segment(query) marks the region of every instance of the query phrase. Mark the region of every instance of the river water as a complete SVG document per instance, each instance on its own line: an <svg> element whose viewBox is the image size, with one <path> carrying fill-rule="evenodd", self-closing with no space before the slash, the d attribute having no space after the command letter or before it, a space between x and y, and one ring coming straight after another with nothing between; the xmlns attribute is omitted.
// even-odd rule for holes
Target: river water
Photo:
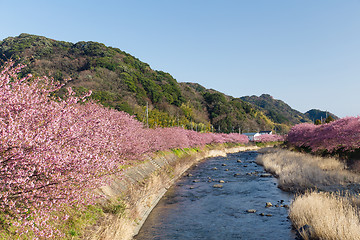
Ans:
<svg viewBox="0 0 360 240"><path fill-rule="evenodd" d="M135 239L139 240L156 239L166 240L175 239L208 239L224 240L239 239L297 239L288 219L288 209L280 205L289 205L293 196L277 188L276 178L260 176L265 173L263 168L255 163L257 152L250 151L230 154L226 157L210 158L189 169L185 175L172 187L168 191L153 210L146 221ZM257 213L247 213L248 209L255 209ZM223 188L214 188L214 184L221 184ZM267 202L271 202L273 207L265 207ZM218 183L221 179L225 183ZM250 174L256 172L258 174Z"/></svg>

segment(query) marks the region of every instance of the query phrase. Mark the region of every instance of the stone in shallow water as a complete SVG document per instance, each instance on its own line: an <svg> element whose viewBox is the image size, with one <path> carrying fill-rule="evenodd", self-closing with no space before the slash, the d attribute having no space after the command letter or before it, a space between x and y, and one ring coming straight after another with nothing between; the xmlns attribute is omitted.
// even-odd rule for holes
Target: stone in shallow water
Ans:
<svg viewBox="0 0 360 240"><path fill-rule="evenodd" d="M273 206L271 202L267 202L265 207L272 207Z"/></svg>
<svg viewBox="0 0 360 240"><path fill-rule="evenodd" d="M250 209L246 211L249 213L256 213L256 210L254 209Z"/></svg>
<svg viewBox="0 0 360 240"><path fill-rule="evenodd" d="M225 181L223 180L219 180L219 183L225 183Z"/></svg>
<svg viewBox="0 0 360 240"><path fill-rule="evenodd" d="M215 188L222 188L224 186L221 184L216 184L212 186Z"/></svg>
<svg viewBox="0 0 360 240"><path fill-rule="evenodd" d="M271 177L272 175L268 173L263 173L265 174L261 174L260 177Z"/></svg>

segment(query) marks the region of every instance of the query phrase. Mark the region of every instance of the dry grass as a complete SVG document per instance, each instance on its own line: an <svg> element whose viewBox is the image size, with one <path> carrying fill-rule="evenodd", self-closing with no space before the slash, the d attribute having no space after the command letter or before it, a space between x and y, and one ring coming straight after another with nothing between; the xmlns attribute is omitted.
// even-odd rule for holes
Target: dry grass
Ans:
<svg viewBox="0 0 360 240"><path fill-rule="evenodd" d="M289 216L293 224L301 236L305 239L344 240L353 240L360 239L360 225L359 212L360 200L358 197L360 179L359 175L350 171L346 170L344 163L334 158L323 158L301 153L296 153L284 150L273 149L265 151L267 153L259 156L256 163L263 165L266 170L278 176L279 180L279 187L286 190L304 192L304 194L297 196L291 205ZM355 195L341 196L332 192L339 190L348 190ZM330 192L309 192L308 189L318 189Z"/></svg>
<svg viewBox="0 0 360 240"><path fill-rule="evenodd" d="M294 202L291 204L289 216L293 224L304 239L345 240L353 240L360 239L360 224L358 208L353 206L352 202L346 197L342 197L332 193L328 193L306 192L306 193L295 198Z"/></svg>
<svg viewBox="0 0 360 240"><path fill-rule="evenodd" d="M266 154L260 155L257 159L257 163L263 165L266 170L278 176L279 178L279 187L285 190L292 191L304 191L310 188L317 188L323 190L338 190L336 189L344 190L346 185L353 183L360 183L360 179L359 175L345 169L345 164L334 158L323 158L301 153L296 153L284 150L276 149L278 150L273 150Z"/></svg>

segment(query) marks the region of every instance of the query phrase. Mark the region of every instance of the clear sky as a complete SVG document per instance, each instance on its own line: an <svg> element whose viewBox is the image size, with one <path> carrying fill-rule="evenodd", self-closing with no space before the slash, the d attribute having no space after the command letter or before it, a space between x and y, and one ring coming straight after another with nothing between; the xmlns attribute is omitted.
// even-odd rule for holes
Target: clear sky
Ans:
<svg viewBox="0 0 360 240"><path fill-rule="evenodd" d="M169 72L180 82L196 82L208 88L212 88L235 97L267 93L286 102L295 109L304 112L313 108L330 111L341 117L360 115L360 0L204 0L126 0L101 1L83 0L24 0L10 1L0 0L1 17L0 28L0 39L25 33L40 35L59 40L72 42L85 41L96 41L125 51L147 63L154 69Z"/></svg>

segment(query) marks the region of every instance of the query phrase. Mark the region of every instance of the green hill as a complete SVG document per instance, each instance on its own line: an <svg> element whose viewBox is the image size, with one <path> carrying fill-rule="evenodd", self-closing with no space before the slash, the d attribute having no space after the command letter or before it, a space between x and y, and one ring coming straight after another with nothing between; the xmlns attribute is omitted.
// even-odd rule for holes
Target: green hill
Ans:
<svg viewBox="0 0 360 240"><path fill-rule="evenodd" d="M28 66L22 70L22 74L31 73L36 76L52 76L55 80L72 79L65 83L65 87L70 86L78 93L85 92L89 90L93 91L91 98L98 100L104 106L127 112L137 117L140 121L144 121L146 105L149 105L149 127L164 126L183 126L189 129L195 129L202 131L238 132L239 130L243 132L272 129L275 127L285 133L290 125L304 120L301 114L286 113L287 108L280 114L269 109L257 107L244 101L249 99L234 98L214 90L207 89L196 83L179 83L168 73L151 69L149 65L129 54L117 48L109 47L97 42L83 42L73 43L53 40L45 37L27 34L22 34L16 37L9 37L0 42L0 57L4 61L12 59L19 63L24 63Z"/></svg>
<svg viewBox="0 0 360 240"><path fill-rule="evenodd" d="M329 116L330 116L335 120L340 119L337 116L331 113L326 111L322 111L317 109L311 109L305 113L306 116L313 121L318 120L324 119L324 120Z"/></svg>
<svg viewBox="0 0 360 240"><path fill-rule="evenodd" d="M303 122L310 122L310 119L304 114L298 111L293 109L287 104L280 100L275 99L268 94L263 94L260 96L249 96L241 97L241 99L254 105L260 110L264 112L266 116L274 122L287 125L292 125L297 124Z"/></svg>

